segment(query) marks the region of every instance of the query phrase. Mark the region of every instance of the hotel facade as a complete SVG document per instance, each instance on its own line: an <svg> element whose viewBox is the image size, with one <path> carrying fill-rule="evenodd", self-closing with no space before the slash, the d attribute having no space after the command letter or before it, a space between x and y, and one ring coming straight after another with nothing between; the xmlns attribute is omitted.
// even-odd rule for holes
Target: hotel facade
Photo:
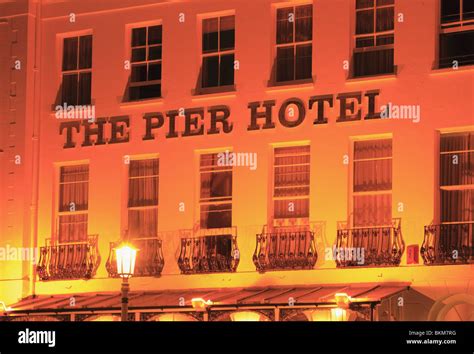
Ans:
<svg viewBox="0 0 474 354"><path fill-rule="evenodd" d="M435 0L193 1L25 1L0 2L0 257L0 308L2 320L116 320L120 313L120 279L117 275L114 248L123 240L139 249L129 297L129 320L256 320L265 321L316 320L474 320L473 248L474 210L474 108L473 104L474 4L467 0Z"/></svg>

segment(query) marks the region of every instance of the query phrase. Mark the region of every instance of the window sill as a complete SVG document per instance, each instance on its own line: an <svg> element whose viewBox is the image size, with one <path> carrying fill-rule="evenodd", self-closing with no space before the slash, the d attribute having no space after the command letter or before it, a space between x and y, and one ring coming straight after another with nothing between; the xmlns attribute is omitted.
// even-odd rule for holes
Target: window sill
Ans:
<svg viewBox="0 0 474 354"><path fill-rule="evenodd" d="M206 88L200 88L195 90L192 94L192 101L196 101L208 99L219 98L236 97L236 85L228 85L230 86L225 86Z"/></svg>
<svg viewBox="0 0 474 354"><path fill-rule="evenodd" d="M309 79L299 80L280 82L269 82L267 87L266 92L275 92L282 91L295 90L314 89L314 82L313 78Z"/></svg>
<svg viewBox="0 0 474 354"><path fill-rule="evenodd" d="M459 66L458 69L453 69L452 67L444 68L433 68L430 73L430 75L438 75L455 72L463 72L472 71L474 68L474 64L470 64L472 65Z"/></svg>
<svg viewBox="0 0 474 354"><path fill-rule="evenodd" d="M350 77L346 79L346 83L354 83L370 81L383 80L394 80L398 77L397 73L392 73L390 74L373 75L369 76L351 77Z"/></svg>
<svg viewBox="0 0 474 354"><path fill-rule="evenodd" d="M128 108L141 107L151 105L164 104L164 100L161 96L157 98L143 99L130 101L122 102L119 104L121 108Z"/></svg>

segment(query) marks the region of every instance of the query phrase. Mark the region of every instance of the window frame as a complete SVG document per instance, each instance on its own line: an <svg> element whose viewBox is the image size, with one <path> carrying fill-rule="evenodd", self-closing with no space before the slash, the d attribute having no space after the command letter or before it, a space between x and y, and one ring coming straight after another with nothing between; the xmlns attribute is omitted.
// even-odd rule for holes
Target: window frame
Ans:
<svg viewBox="0 0 474 354"><path fill-rule="evenodd" d="M390 216L390 220L393 220L394 216L393 209L393 139L392 135L381 135L379 136L371 136L351 139L350 144L349 168L350 168L349 178L348 199L348 224L352 229L378 227L389 227L393 226L392 221L389 224L383 225L355 226L355 215L354 210L355 204L354 200L356 196L369 195L378 195L389 194L391 197ZM355 175L355 162L358 161L380 160L381 159L390 159L392 162L392 171L391 180L392 184L391 189L378 191L360 191L356 192L354 191ZM392 152L391 157L362 159L355 159L355 146L357 142L377 141L378 140L391 140L392 146Z"/></svg>
<svg viewBox="0 0 474 354"><path fill-rule="evenodd" d="M76 104L72 105L66 102L70 106L90 106L94 104L93 93L93 83L94 45L94 36L93 31L88 29L88 30L58 34L57 39L58 64L59 90L56 101L59 97L59 102L56 104L62 105L65 103L63 95L63 81L65 75L77 75L77 81ZM77 68L73 70L63 70L64 52L64 40L73 38L77 38ZM89 68L80 69L79 64L79 57L80 37L92 36L91 55L91 67ZM79 88L80 74L83 73L90 73L91 77L90 88L90 104L79 103ZM54 110L56 105L52 105Z"/></svg>
<svg viewBox="0 0 474 354"><path fill-rule="evenodd" d="M129 214L130 210L145 210L156 209L155 213L156 213L157 222L156 229L156 235L152 235L132 237L132 239L136 239L153 238L157 237L159 233L159 221L160 189L160 173L161 163L159 155L144 155L138 156L130 157L129 164L126 164L126 178L125 176L126 183L125 206L125 231L126 237L131 237L130 233L130 221ZM133 161L145 161L148 160L158 160L158 175L132 177L136 179L151 177L158 177L158 194L157 198L158 202L156 205L150 206L135 206L131 207L128 205L130 196L130 190L129 185L131 177L130 176L130 163Z"/></svg>
<svg viewBox="0 0 474 354"><path fill-rule="evenodd" d="M273 8L272 27L271 66L271 77L268 83L269 87L287 86L312 83L314 82L314 35L315 28L314 23L314 2L305 1L300 3L293 3L289 2L278 4ZM278 10L288 8L292 8L295 15L296 16L296 7L305 6L309 6L310 4L312 8L312 17L311 21L312 25L311 32L311 40L296 42L296 17L293 23L293 39L291 43L277 44ZM294 66L293 71L294 80L278 81L277 78L277 72L278 48L287 47L291 46L293 47ZM296 79L296 46L307 46L309 43L311 47L311 76L308 78L300 79Z"/></svg>
<svg viewBox="0 0 474 354"><path fill-rule="evenodd" d="M222 11L211 13L202 14L197 16L197 22L198 24L197 29L198 57L199 76L197 82L196 88L194 92L195 95L213 94L216 93L231 92L236 90L236 85L237 71L234 67L237 59L237 17L234 10L225 10L227 11ZM220 70L221 56L232 54L234 55L234 61L233 65L234 75L233 84L229 85L221 85L206 87L203 86L203 66L204 58L218 56L219 60L218 73L220 77ZM202 40L204 28L203 23L206 20L218 18L218 48L216 52L204 53ZM220 18L229 16L234 16L234 45L233 49L220 51Z"/></svg>
<svg viewBox="0 0 474 354"><path fill-rule="evenodd" d="M126 38L127 48L126 57L130 64L130 69L128 75L128 84L126 92L126 102L136 102L154 100L159 100L163 98L163 49L165 40L164 39L164 33L162 20L149 22L137 23L127 25ZM148 86L160 84L160 95L155 97L132 99L131 96L131 88ZM147 69L147 80L143 81L132 82L132 66L146 65ZM149 27L161 26L161 43L157 44L148 44L148 39ZM145 45L139 46L133 46L133 30L145 28L146 32ZM148 67L150 63L153 64L159 63L161 66L160 80L148 80ZM145 48L145 61L132 62L133 49L139 49L141 48ZM161 59L157 59L149 60L148 57L150 47L157 47L161 46Z"/></svg>
<svg viewBox="0 0 474 354"><path fill-rule="evenodd" d="M88 226L89 228L90 190L90 171L91 165L89 160L81 160L79 161L72 161L63 163L59 163L55 165L54 181L55 187L54 189L56 193L53 197L54 201L53 217L52 224L54 226L54 230L52 234L54 237L51 238L52 244L57 245L62 245L74 243L79 243L76 241L69 241L61 242L60 237L60 216L81 215L87 215L87 225L86 227L87 235L89 235ZM86 165L88 166L88 205L87 209L83 210L75 211L60 211L61 191L61 170L63 167L82 166ZM87 239L83 241L83 242L87 242Z"/></svg>

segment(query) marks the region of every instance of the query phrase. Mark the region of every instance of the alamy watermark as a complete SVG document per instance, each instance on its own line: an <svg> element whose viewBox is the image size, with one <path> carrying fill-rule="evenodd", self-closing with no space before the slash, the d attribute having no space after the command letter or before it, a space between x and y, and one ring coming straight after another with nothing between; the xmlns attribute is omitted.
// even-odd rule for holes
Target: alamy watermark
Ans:
<svg viewBox="0 0 474 354"><path fill-rule="evenodd" d="M226 166L249 167L250 170L256 170L257 166L257 153L245 152L231 152L228 150L217 154L218 159L217 164L219 166Z"/></svg>
<svg viewBox="0 0 474 354"><path fill-rule="evenodd" d="M380 115L382 119L403 119L412 120L413 123L418 123L421 118L421 109L420 105L398 105L390 102L380 107L381 112Z"/></svg>
<svg viewBox="0 0 474 354"><path fill-rule="evenodd" d="M326 247L325 252L325 260L344 261L348 261L355 262L359 265L363 265L365 262L365 252L364 248L358 247L338 247L335 246L331 247Z"/></svg>
<svg viewBox="0 0 474 354"><path fill-rule="evenodd" d="M55 108L55 117L58 119L82 119L86 120L90 123L93 123L95 120L95 105L68 105L67 103L63 103L63 105L57 105Z"/></svg>
<svg viewBox="0 0 474 354"><path fill-rule="evenodd" d="M29 261L36 264L39 259L39 248L33 248L15 247L8 244L5 246L0 246L0 261Z"/></svg>

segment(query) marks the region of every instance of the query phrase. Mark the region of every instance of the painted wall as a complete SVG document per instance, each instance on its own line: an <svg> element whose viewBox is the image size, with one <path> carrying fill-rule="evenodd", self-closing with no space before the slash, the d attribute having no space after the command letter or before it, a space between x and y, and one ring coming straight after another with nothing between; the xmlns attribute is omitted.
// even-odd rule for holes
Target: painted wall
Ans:
<svg viewBox="0 0 474 354"><path fill-rule="evenodd" d="M98 234L102 259L96 278L88 281L35 282L36 293L71 293L119 289L119 280L107 278L105 267L110 242L117 240L124 228L126 172L123 156L158 153L160 158L160 191L159 230L171 232L163 241L165 265L162 278L135 278L130 282L133 290L249 286L253 285L401 281L411 281L415 289L435 299L445 293L472 292L472 266L439 266L407 265L405 255L399 268L335 269L334 261L324 261L324 248L332 246L336 237L336 223L347 218L350 166L343 163L343 155L350 154L351 138L391 134L393 141L393 217L402 217L402 232L406 245L422 244L424 227L435 219L437 143L439 131L474 129L472 67L455 70L433 70L437 51L439 1L397 1L395 11L404 15L404 22L395 22L395 61L398 75L380 78L348 80L342 63L351 58L355 2L343 0L313 2L313 84L275 88L268 86L274 54L275 7L286 3L279 1L155 1L87 2L82 3L43 1L41 8L41 24L37 38L40 47L38 101L26 92L18 96L24 111L16 116L24 120L24 133L28 137L36 114L40 117L37 237L39 246L53 235L58 166L67 162L88 160L90 164L89 205L89 234ZM325 236L318 242L319 260L315 270L256 273L252 260L256 235L267 222L271 177L272 143L311 141L311 187L310 221L326 221ZM245 167L235 167L233 178L233 224L237 226L241 260L236 274L180 275L177 263L179 240L174 231L192 227L198 219L198 153L204 150L229 147L238 152L257 152L258 167L254 172ZM92 100L98 117L129 115L131 127L129 143L88 147L62 148L66 136L58 134L60 121L54 116L53 107L61 81L62 37L92 30L93 36ZM235 77L236 91L232 93L198 96L193 95L200 67L200 15L234 9L236 17L236 58L241 63ZM142 103L121 103L130 72L124 69L130 45L127 28L141 23L161 19L163 26L163 99ZM329 124L313 125L317 110L308 110L307 101L310 96L367 90L379 89L377 108L388 102L421 106L421 120L418 124L408 120L377 120L336 123L340 108L335 98L334 109L326 110ZM232 133L165 139L165 129L158 130L154 141L141 141L145 130L143 113L228 104L234 125ZM19 289L19 285L4 280L31 276L26 268L3 262L0 274L0 297L11 300L30 294L33 287ZM277 100L273 115L277 128L260 131L246 131L250 120L249 101ZM283 101L292 97L301 98L306 103L307 117L297 128L285 128L278 124L278 108ZM31 245L35 229L28 233L5 234L2 227L1 243ZM15 199L29 204L34 178L15 194ZM2 112L5 112L5 84L2 80ZM179 212L179 202L185 202L185 212ZM2 167L12 165L2 156ZM185 14L185 22L179 22L180 13ZM70 22L70 13L75 13L75 22ZM367 113L366 102L362 107L362 115ZM74 138L82 143L82 132ZM182 131L184 123L182 118L178 125ZM25 225L19 218L14 225ZM398 210L398 203L403 203L403 211ZM25 46L27 37L19 38ZM4 6L0 4L0 20ZM209 114L204 123L209 125Z"/></svg>

